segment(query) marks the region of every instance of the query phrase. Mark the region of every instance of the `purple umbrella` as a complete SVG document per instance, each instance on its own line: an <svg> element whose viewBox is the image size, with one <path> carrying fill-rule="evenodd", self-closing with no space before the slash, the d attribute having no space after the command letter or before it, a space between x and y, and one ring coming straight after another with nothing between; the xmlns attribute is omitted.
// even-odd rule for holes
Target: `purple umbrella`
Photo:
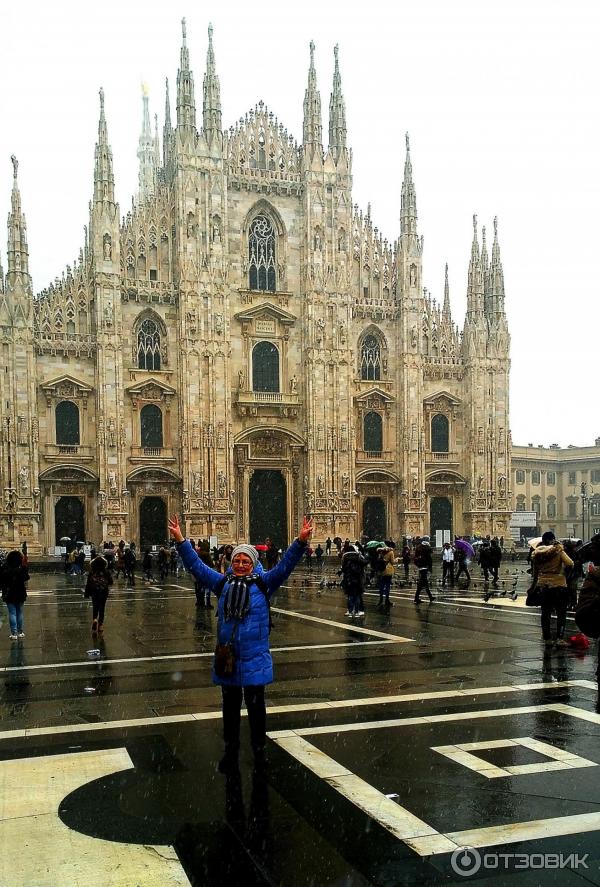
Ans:
<svg viewBox="0 0 600 887"><path fill-rule="evenodd" d="M454 545L455 548L460 549L464 552L467 558L474 558L474 550L472 546L468 541L461 539L456 539Z"/></svg>

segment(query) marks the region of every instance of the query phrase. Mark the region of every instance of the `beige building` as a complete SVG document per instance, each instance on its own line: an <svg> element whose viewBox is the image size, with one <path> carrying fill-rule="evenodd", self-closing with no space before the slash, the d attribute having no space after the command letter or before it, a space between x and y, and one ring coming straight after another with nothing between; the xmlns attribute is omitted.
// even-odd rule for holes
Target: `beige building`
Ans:
<svg viewBox="0 0 600 887"><path fill-rule="evenodd" d="M535 512L537 516L537 531L552 529L559 538L574 537L587 538L600 531L600 437L593 446L560 448L556 444L549 447L514 446L512 452L512 486L515 512Z"/></svg>
<svg viewBox="0 0 600 887"><path fill-rule="evenodd" d="M115 201L113 165L102 91L89 226L77 263L37 296L33 293L16 161L8 233L8 273L0 275L0 337L6 370L0 376L2 434L0 534L3 545L27 541L34 552L71 535L92 540L130 538L144 545L165 540L167 513L181 512L189 535L260 541L267 534L282 543L294 534L304 512L314 514L317 541L330 536L394 536L441 531L506 534L511 511L509 405L509 338L504 307L504 285L496 222L491 257L475 223L468 273L468 308L460 331L451 314L447 277L442 299L437 303L423 287L423 239L417 228L416 194L407 136L398 237L389 242L352 200L352 159L346 136L346 113L336 47L327 143L324 149L320 97L311 47L302 139L298 144L262 101L229 129L222 129L220 90L210 32L199 114L184 28L176 91L176 124L172 127L168 83L162 141L151 129L147 95L139 144L139 187L132 210L123 218Z"/></svg>

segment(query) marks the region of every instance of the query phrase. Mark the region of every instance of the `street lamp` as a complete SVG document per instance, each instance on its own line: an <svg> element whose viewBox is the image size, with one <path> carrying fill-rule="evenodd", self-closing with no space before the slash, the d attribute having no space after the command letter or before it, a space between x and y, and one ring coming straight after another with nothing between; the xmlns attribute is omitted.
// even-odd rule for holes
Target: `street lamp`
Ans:
<svg viewBox="0 0 600 887"><path fill-rule="evenodd" d="M585 532L585 513L586 503L588 502L586 482L582 482L581 485L582 512L582 538L584 542L586 537Z"/></svg>

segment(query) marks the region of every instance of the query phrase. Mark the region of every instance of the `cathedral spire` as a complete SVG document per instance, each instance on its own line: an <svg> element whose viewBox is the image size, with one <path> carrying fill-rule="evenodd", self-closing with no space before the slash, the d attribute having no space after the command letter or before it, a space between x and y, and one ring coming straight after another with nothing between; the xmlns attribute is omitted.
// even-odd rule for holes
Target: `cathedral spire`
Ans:
<svg viewBox="0 0 600 887"><path fill-rule="evenodd" d="M492 256L490 270L490 312L503 315L505 310L505 295L503 269L500 254L500 248L498 238L498 221L496 216L494 219L494 239L492 249Z"/></svg>
<svg viewBox="0 0 600 887"><path fill-rule="evenodd" d="M322 128L321 99L317 84L316 70L314 64L314 56L315 44L311 39L310 46L310 60L307 86L304 99L303 141L305 148L309 145L313 146L313 150L322 150Z"/></svg>
<svg viewBox="0 0 600 887"><path fill-rule="evenodd" d="M138 201L143 201L149 197L155 192L156 182L156 143L151 131L148 90L146 86L142 83L142 95L143 105L142 128L139 140L137 155L139 162L138 185Z"/></svg>
<svg viewBox="0 0 600 887"><path fill-rule="evenodd" d="M100 102L100 114L98 128L98 139L95 150L94 191L94 202L107 201L114 204L114 179L112 153L108 140L104 104L104 92L102 87L99 92Z"/></svg>
<svg viewBox="0 0 600 887"><path fill-rule="evenodd" d="M474 213L473 218L473 239L468 274L467 311L467 320L472 321L478 317L483 315L484 307L484 287L482 269L481 256L479 246L477 227L477 217Z"/></svg>
<svg viewBox="0 0 600 887"><path fill-rule="evenodd" d="M17 180L18 166L18 159L12 154L11 159L13 166L13 185L11 195L11 210L8 217L7 275L7 286L9 290L14 287L16 279L20 278L30 287L26 222L21 205L21 198Z"/></svg>
<svg viewBox="0 0 600 887"><path fill-rule="evenodd" d="M4 294L4 270L2 265L2 261L1 254L0 255L0 294Z"/></svg>
<svg viewBox="0 0 600 887"><path fill-rule="evenodd" d="M182 43L180 57L180 65L177 76L177 126L190 126L195 128L196 124L196 111L194 97L194 88L193 75L189 66L189 52L186 41L186 21L184 17L182 20Z"/></svg>
<svg viewBox="0 0 600 887"><path fill-rule="evenodd" d="M405 136L406 142L406 153L404 171L404 176L401 195L401 235L405 236L412 235L416 236L417 232L417 216L416 193L413 181L410 148L409 134L407 132Z"/></svg>
<svg viewBox="0 0 600 887"><path fill-rule="evenodd" d="M170 99L169 90L169 81L167 76L165 79L165 117L163 129L163 165L166 166L169 156L173 131L171 117Z"/></svg>
<svg viewBox="0 0 600 887"><path fill-rule="evenodd" d="M155 164L155 168L158 169L160 165L160 146L159 133L158 118L158 114L155 113L154 118L154 144Z"/></svg>
<svg viewBox="0 0 600 887"><path fill-rule="evenodd" d="M209 144L215 139L221 138L222 132L222 119L219 78L216 71L213 43L213 26L209 23L208 30L208 45L206 65L203 86L203 127L205 136Z"/></svg>
<svg viewBox="0 0 600 887"><path fill-rule="evenodd" d="M448 320L450 319L451 315L451 311L449 291L448 263L446 263L445 266L444 299L443 302L443 317Z"/></svg>
<svg viewBox="0 0 600 887"><path fill-rule="evenodd" d="M337 43L334 48L334 66L333 87L330 99L329 114L329 147L332 152L335 159L337 160L341 153L345 151L347 132L345 103L342 92L341 77L339 67L339 48Z"/></svg>

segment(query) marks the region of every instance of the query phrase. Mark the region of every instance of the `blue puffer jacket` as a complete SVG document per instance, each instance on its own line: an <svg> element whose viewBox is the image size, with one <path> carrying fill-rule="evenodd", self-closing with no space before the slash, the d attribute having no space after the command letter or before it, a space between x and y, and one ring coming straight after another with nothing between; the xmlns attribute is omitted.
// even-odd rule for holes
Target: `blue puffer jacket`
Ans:
<svg viewBox="0 0 600 887"><path fill-rule="evenodd" d="M269 643L269 612L265 595L254 582L250 587L250 608L246 617L237 625L233 642L236 662L233 675L225 679L212 673L213 683L240 686L269 684L273 679L273 666ZM291 573L305 553L306 545L296 539L289 547L278 564L266 573L259 562L254 569L254 573L262 575L270 598ZM193 549L190 542L186 540L178 545L179 552L185 566L202 585L212 590L222 583L223 575L204 564ZM226 622L224 618L224 596L221 592L218 603L218 641L222 644L229 643L234 625L234 620Z"/></svg>

